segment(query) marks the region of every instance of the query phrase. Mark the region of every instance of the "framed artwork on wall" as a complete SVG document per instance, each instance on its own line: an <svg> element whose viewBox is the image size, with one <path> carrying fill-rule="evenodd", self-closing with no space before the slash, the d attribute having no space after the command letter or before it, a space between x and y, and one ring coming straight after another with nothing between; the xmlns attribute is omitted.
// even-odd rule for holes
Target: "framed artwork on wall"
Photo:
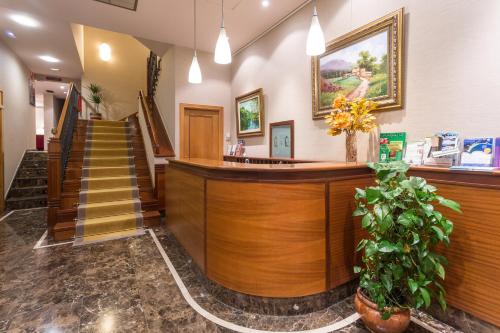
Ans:
<svg viewBox="0 0 500 333"><path fill-rule="evenodd" d="M292 120L279 122L270 123L270 132L269 130L270 138L270 158L294 158L294 121Z"/></svg>
<svg viewBox="0 0 500 333"><path fill-rule="evenodd" d="M312 83L313 119L321 119L332 111L331 103L338 95L344 95L349 100L361 97L376 101L379 105L376 111L400 110L403 106L403 35L404 31L403 24L404 10L402 8L396 11L340 37L328 43L325 54L312 58Z"/></svg>
<svg viewBox="0 0 500 333"><path fill-rule="evenodd" d="M236 107L237 137L264 136L264 104L263 91L261 88L240 96L235 99Z"/></svg>

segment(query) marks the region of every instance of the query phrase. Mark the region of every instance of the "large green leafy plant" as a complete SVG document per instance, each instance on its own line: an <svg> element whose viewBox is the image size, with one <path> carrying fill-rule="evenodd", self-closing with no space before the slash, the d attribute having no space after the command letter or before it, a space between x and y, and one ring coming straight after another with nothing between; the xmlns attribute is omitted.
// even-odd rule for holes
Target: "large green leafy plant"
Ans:
<svg viewBox="0 0 500 333"><path fill-rule="evenodd" d="M369 238L361 240L357 248L358 251L364 251L362 258L364 268L354 267L355 272L360 274L360 288L376 304L384 319L388 319L395 308L414 308L429 307L433 299L437 300L443 309L446 309L445 291L441 283L445 278L445 270L443 266L447 264L446 258L435 251L439 243L449 244L449 237L453 229L453 223L435 209L433 204L438 203L460 213L460 204L437 195L437 188L429 184L423 178L406 176L409 166L403 162L368 164L376 172L376 185L361 189L356 189L356 205L355 216L362 216L362 227L369 233Z"/></svg>
<svg viewBox="0 0 500 333"><path fill-rule="evenodd" d="M88 96L91 102L95 104L96 110L98 113L100 104L103 102L103 94L102 89L99 85L92 83L90 83L88 87L87 87L90 92Z"/></svg>

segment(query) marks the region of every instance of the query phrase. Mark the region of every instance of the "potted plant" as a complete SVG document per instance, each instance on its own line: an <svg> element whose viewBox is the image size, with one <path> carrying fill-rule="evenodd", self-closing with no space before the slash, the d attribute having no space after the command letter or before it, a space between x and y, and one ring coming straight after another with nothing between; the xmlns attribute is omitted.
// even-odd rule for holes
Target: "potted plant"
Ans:
<svg viewBox="0 0 500 333"><path fill-rule="evenodd" d="M87 87L90 92L88 96L89 100L94 104L96 112L95 113L91 113L91 118L94 119L102 119L102 115L99 111L99 107L103 101L103 96L102 89L99 85L92 83L90 83L88 87Z"/></svg>
<svg viewBox="0 0 500 333"><path fill-rule="evenodd" d="M367 231L369 237L360 241L356 251L363 251L362 259L363 267L355 267L354 272L360 274L360 285L355 296L355 307L367 327L375 332L403 332L408 326L410 319L410 309L428 308L433 300L437 300L443 309L446 309L445 291L441 283L445 278L445 270L443 265L447 264L446 258L436 251L436 246L442 243L448 247L449 237L453 229L453 223L433 207L437 203L460 213L460 205L437 194L437 188L427 183L425 179L406 175L409 167L405 162L397 162L368 164L376 173L376 184L365 189L355 189L356 209L353 216L360 216L363 229Z"/></svg>
<svg viewBox="0 0 500 333"><path fill-rule="evenodd" d="M375 117L372 113L377 107L377 103L363 98L357 98L349 102L344 95L340 95L333 100L332 105L333 112L325 117L325 121L329 128L327 134L333 136L337 136L344 132L346 135L346 162L357 162L357 151L356 132L359 131L366 133L371 132L376 126Z"/></svg>

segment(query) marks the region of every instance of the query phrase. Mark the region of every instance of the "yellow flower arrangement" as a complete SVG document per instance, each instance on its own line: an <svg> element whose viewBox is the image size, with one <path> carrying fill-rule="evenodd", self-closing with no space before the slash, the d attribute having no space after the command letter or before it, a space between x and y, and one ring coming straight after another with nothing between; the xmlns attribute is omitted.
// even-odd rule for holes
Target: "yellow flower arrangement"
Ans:
<svg viewBox="0 0 500 333"><path fill-rule="evenodd" d="M377 108L377 103L363 98L358 98L351 101L346 100L345 96L339 95L332 103L333 112L325 117L325 121L329 126L328 135L335 136L345 132L349 134L359 131L366 133L370 132L377 126L375 122L376 119L371 112Z"/></svg>

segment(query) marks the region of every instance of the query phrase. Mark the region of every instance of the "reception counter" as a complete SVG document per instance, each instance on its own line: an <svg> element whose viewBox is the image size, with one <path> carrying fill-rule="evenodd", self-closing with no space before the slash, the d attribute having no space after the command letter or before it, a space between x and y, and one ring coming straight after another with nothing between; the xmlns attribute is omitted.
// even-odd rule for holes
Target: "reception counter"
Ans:
<svg viewBox="0 0 500 333"><path fill-rule="evenodd" d="M323 163L272 164L250 164L196 159L170 161L165 174L166 224L208 279L228 289L252 296L287 298L320 294L354 279L353 266L358 259L354 247L363 234L359 221L352 217L355 188L374 184L373 173L365 164ZM459 215L442 209L455 223L455 230L451 238L452 246L445 251L450 261L446 282L449 304L499 326L500 294L496 284L500 271L498 256L500 248L500 172L484 173L456 172L441 169L421 167L412 169L411 174L422 176L438 186L441 194L462 204L464 215Z"/></svg>

